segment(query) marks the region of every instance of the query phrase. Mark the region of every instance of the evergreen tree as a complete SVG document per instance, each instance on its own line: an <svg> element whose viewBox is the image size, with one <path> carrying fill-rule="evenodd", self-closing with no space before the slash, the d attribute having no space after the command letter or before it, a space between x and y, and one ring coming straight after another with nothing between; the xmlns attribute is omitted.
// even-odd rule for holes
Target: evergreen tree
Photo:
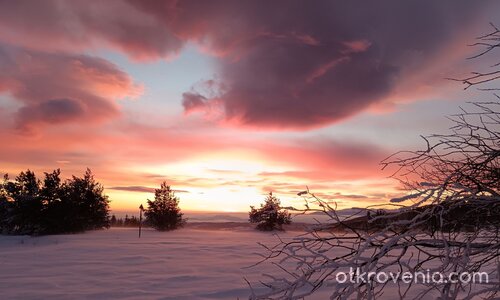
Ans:
<svg viewBox="0 0 500 300"><path fill-rule="evenodd" d="M86 172L83 178L74 177L63 183L60 178L60 169L46 174L42 184L32 171L21 172L12 182L6 174L0 187L0 232L15 234L29 234L34 235L73 232L109 227L109 200L103 193L103 187L96 182L90 170Z"/></svg>
<svg viewBox="0 0 500 300"><path fill-rule="evenodd" d="M44 200L45 204L50 204L51 202L55 202L60 201L61 184L62 182L60 176L60 169L57 169L50 173L45 172L45 176L42 187L40 193Z"/></svg>
<svg viewBox="0 0 500 300"><path fill-rule="evenodd" d="M164 181L160 188L155 190L155 197L154 201L148 200L147 199L148 207L145 211L146 223L157 230L163 231L176 229L184 224L183 215L179 207L179 200L175 195L173 190Z"/></svg>
<svg viewBox="0 0 500 300"><path fill-rule="evenodd" d="M62 182L60 178L60 168L50 173L45 173L45 176L41 190L42 203L44 204L45 208L43 212L43 222L44 232L45 234L65 232L66 225L63 221L66 213L61 201L62 187Z"/></svg>
<svg viewBox="0 0 500 300"><path fill-rule="evenodd" d="M10 226L10 217L11 213L10 212L12 208L12 202L10 198L9 200L9 195L7 190L6 188L9 181L9 177L6 173L3 178L3 181L0 187L0 233L7 233L11 230L9 230Z"/></svg>
<svg viewBox="0 0 500 300"><path fill-rule="evenodd" d="M9 226L11 231L13 230L20 234L39 234L44 231L43 216L44 205L40 193L40 188L41 184L34 172L28 170L25 172L21 172L16 178L14 184L7 183L7 189L15 200L10 210Z"/></svg>
<svg viewBox="0 0 500 300"><path fill-rule="evenodd" d="M110 221L110 225L111 227L116 226L117 226L117 221L118 223L116 216L113 214L111 217Z"/></svg>
<svg viewBox="0 0 500 300"><path fill-rule="evenodd" d="M252 223L257 223L256 228L263 231L270 231L275 229L282 230L282 224L291 224L291 214L287 210L283 210L280 205L280 200L276 197L270 192L266 199L264 204L261 204L261 208L257 209L251 205L251 210L249 213L249 221Z"/></svg>
<svg viewBox="0 0 500 300"><path fill-rule="evenodd" d="M102 185L95 181L91 171L88 169L82 178L74 176L62 186L63 193L62 197L62 201L66 215L66 219L69 229L76 232L80 231L97 229L109 227L109 201L107 196L102 193L104 189Z"/></svg>

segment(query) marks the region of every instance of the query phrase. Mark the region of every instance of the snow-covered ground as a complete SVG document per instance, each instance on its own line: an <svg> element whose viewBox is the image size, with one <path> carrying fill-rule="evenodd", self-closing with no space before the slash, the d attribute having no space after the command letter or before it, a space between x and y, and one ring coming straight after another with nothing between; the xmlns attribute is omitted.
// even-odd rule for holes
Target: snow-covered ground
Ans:
<svg viewBox="0 0 500 300"><path fill-rule="evenodd" d="M205 299L248 299L249 289L244 277L256 283L263 273L274 269L267 264L249 269L244 269L260 260L256 253L265 253L257 243L275 244L277 240L272 233L259 232L247 227L205 229L192 227L169 232L157 232L151 229L145 229L141 239L137 235L137 228L118 228L72 235L59 235L38 237L16 236L0 236L0 299ZM297 235L297 232L279 233L286 238ZM319 295L310 299L324 299Z"/></svg>
<svg viewBox="0 0 500 300"><path fill-rule="evenodd" d="M259 280L266 280L263 273L283 275L281 270L269 263L260 264L251 268L246 268L260 261L261 257L256 253L265 254L265 250L256 243L274 245L279 241L273 233L256 231L247 223L228 222L224 223L199 222L190 224L185 228L169 232L158 232L150 228L143 229L143 235L139 240L137 228L117 228L71 235L58 235L37 237L21 236L0 236L0 299L206 299L247 299L250 293L245 277L259 291ZM279 232L280 238L286 241L302 233L297 223L286 232ZM333 288L332 286L325 286L306 299L327 299ZM384 287L384 295L380 299L392 299L398 295L396 286L390 284ZM408 294L409 300L417 292L418 288ZM433 300L436 296L431 293L428 297ZM293 265L285 265L286 268L292 269Z"/></svg>

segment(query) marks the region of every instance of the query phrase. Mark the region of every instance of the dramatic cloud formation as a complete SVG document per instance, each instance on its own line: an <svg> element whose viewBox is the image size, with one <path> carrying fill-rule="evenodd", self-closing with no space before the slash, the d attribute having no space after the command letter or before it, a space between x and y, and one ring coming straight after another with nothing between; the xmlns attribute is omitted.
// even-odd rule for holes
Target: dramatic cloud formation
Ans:
<svg viewBox="0 0 500 300"><path fill-rule="evenodd" d="M310 3L295 1L250 2L222 1L211 2L189 1L178 1L175 5L148 1L131 2L164 21L167 27L183 40L195 40L209 52L217 55L220 67L219 78L224 87L218 97L212 98L202 94L185 93L183 103L187 112L199 111L213 100L224 107L226 122L261 127L309 128L335 122L358 112L389 97L396 86L403 82L402 74L420 71L442 51L452 51L450 43L461 36L458 27L466 28L480 16L480 8L475 3L460 1L431 1L384 1L380 3L349 1L326 1Z"/></svg>
<svg viewBox="0 0 500 300"><path fill-rule="evenodd" d="M131 1L111 0L103 2L73 1L5 1L0 4L0 35L4 42L39 50L75 51L109 47L125 52L134 59L155 59L175 55L188 42L195 42L208 53L215 55L219 66L216 96L191 91L184 94L183 104L186 112L213 110L213 104L221 106L225 121L231 124L261 127L302 129L320 126L340 120L386 100L397 87L404 83L404 74L421 72L444 51L453 52L450 45L490 7L490 2L479 5L472 1L384 1L379 3L362 1L324 1L309 3L298 1Z"/></svg>
<svg viewBox="0 0 500 300"><path fill-rule="evenodd" d="M47 124L54 124L72 121L91 121L102 120L117 115L119 111L113 99L120 98L134 95L138 90L128 75L121 71L114 65L102 59L83 55L55 54L34 51L8 46L0 43L0 91L8 93L21 102L23 106L18 111L15 122L20 129L31 129L35 126Z"/></svg>

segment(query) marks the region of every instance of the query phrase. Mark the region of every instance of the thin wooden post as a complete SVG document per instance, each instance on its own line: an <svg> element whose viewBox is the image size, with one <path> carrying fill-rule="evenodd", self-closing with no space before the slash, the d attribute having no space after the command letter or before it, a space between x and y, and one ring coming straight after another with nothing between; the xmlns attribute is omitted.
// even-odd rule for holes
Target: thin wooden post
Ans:
<svg viewBox="0 0 500 300"><path fill-rule="evenodd" d="M139 226L139 238L141 237L142 223L142 214L143 208L144 210L142 203L139 208L140 210Z"/></svg>

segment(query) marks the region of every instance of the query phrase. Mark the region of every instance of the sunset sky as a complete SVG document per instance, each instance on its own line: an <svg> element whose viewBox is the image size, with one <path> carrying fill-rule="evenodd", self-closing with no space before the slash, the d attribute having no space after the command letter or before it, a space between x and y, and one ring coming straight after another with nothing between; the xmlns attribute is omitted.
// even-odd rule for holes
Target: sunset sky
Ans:
<svg viewBox="0 0 500 300"><path fill-rule="evenodd" d="M480 61L465 59L479 49L467 46L478 36L490 31L489 22L500 23L500 2L487 1L192 1L0 1L0 173L15 174L28 168L41 174L60 167L64 177L82 174L88 166L104 186L114 211L134 210L152 196L151 191L164 180L176 190L185 211L247 211L249 206L262 202L265 193L272 191L286 204L298 205L303 201L295 194L306 187L325 199L335 199L341 208L383 203L400 193L396 181L388 178L390 172L382 171L379 162L395 151L425 146L418 135L444 131L449 125L444 116L454 112L466 101L479 100L484 95L476 90L463 91L461 84L444 79L450 77L458 78L488 65L488 57Z"/></svg>

